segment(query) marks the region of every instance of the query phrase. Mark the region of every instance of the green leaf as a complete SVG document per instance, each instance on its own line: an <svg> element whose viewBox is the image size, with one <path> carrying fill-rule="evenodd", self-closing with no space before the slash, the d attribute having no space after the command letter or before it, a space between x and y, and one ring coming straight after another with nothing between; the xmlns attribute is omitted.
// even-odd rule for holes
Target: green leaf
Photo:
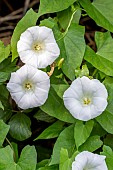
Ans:
<svg viewBox="0 0 113 170"><path fill-rule="evenodd" d="M90 63L96 68L104 73L109 76L113 76L113 62L111 62L107 57L107 59L102 56L99 55L94 52L91 48L87 46L84 56L84 59Z"/></svg>
<svg viewBox="0 0 113 170"><path fill-rule="evenodd" d="M64 93L67 89L68 87L69 89L69 85L65 84L56 84L58 85L54 84L51 84L51 85L59 97L63 99L63 95Z"/></svg>
<svg viewBox="0 0 113 170"><path fill-rule="evenodd" d="M79 1L82 6L86 11L89 16L100 26L103 27L108 30L112 32L113 32L113 19L112 15L113 7L112 2L113 4L112 0L102 1L104 0L96 0L91 3L90 0L79 0Z"/></svg>
<svg viewBox="0 0 113 170"><path fill-rule="evenodd" d="M0 85L4 83L9 77L9 73L4 72L0 72Z"/></svg>
<svg viewBox="0 0 113 170"><path fill-rule="evenodd" d="M13 154L13 150L9 147L11 146L7 146L4 148L0 149L0 170L35 170L36 168L36 164L37 160L36 151L34 146L26 146L22 151L18 162L16 164L14 161Z"/></svg>
<svg viewBox="0 0 113 170"><path fill-rule="evenodd" d="M49 159L46 159L42 160L42 161L37 163L36 168L36 169L40 169L39 168L47 166L49 162Z"/></svg>
<svg viewBox="0 0 113 170"><path fill-rule="evenodd" d="M104 83L107 89L108 93L108 104L106 110L112 114L113 114L113 78L109 77L106 77L104 81Z"/></svg>
<svg viewBox="0 0 113 170"><path fill-rule="evenodd" d="M61 57L64 58L64 63L63 61L62 69L65 74L69 79L74 80L75 78L75 69L81 65L83 58L85 50L85 46L84 33L84 27L76 24L71 24L71 25L67 33L64 38L64 44L66 55L65 55ZM62 56L62 51L61 54Z"/></svg>
<svg viewBox="0 0 113 170"><path fill-rule="evenodd" d="M71 156L73 152L75 147L74 134L74 125L72 125L66 128L60 133L59 137L58 137L53 149L52 158L50 164L50 165L57 164L59 163L60 159L60 152L61 148L67 149L67 150L69 154L69 156Z"/></svg>
<svg viewBox="0 0 113 170"><path fill-rule="evenodd" d="M112 150L113 148L113 141L112 143L113 139L113 135L111 134L106 134L105 138L104 139L104 145L106 145L110 147L111 147Z"/></svg>
<svg viewBox="0 0 113 170"><path fill-rule="evenodd" d="M18 58L17 47L17 43L19 40L21 34L28 28L32 26L35 26L36 24L36 22L38 18L37 12L36 14L31 8L26 14L18 23L16 27L12 36L11 43L12 56L12 60L14 60L17 56Z"/></svg>
<svg viewBox="0 0 113 170"><path fill-rule="evenodd" d="M103 128L103 129L107 131L108 133L113 134L113 114L112 114L106 110L107 111L104 111L101 115L96 118L96 119L98 122Z"/></svg>
<svg viewBox="0 0 113 170"><path fill-rule="evenodd" d="M105 146L104 144L103 148L103 152L101 152L101 154L106 156L106 160L105 158L107 165L108 169L111 170L113 169L113 153L112 149L108 146Z"/></svg>
<svg viewBox="0 0 113 170"><path fill-rule="evenodd" d="M1 101L0 102L0 107L3 111L4 109L4 107Z"/></svg>
<svg viewBox="0 0 113 170"><path fill-rule="evenodd" d="M105 136L107 133L97 121L95 121L94 124L93 129L91 133L91 136L93 136L97 135L101 137Z"/></svg>
<svg viewBox="0 0 113 170"><path fill-rule="evenodd" d="M112 57L113 51L113 47L112 49L113 44L113 40L111 36L110 32L103 33L101 32L96 32L95 35L95 39L97 47L97 52L95 53L110 61L113 63Z"/></svg>
<svg viewBox="0 0 113 170"><path fill-rule="evenodd" d="M103 142L101 141L99 136L93 136L89 137L85 143L79 147L79 151L83 151L86 150L90 152L92 152L98 149L102 146Z"/></svg>
<svg viewBox="0 0 113 170"><path fill-rule="evenodd" d="M46 102L43 106L40 107L43 111L51 116L52 116L62 121L68 122L71 123L75 122L75 120L67 110L64 106L63 101L58 95L57 97L57 95L53 88L51 87L50 89L48 98Z"/></svg>
<svg viewBox="0 0 113 170"><path fill-rule="evenodd" d="M14 155L13 153L14 157L14 161L17 162L18 162L18 156L19 158L18 151L18 145L16 143L12 142L11 141L11 145L13 149Z"/></svg>
<svg viewBox="0 0 113 170"><path fill-rule="evenodd" d="M1 147L4 141L4 139L5 139L10 127L10 126L5 124L2 119L1 121L0 119L0 147Z"/></svg>
<svg viewBox="0 0 113 170"><path fill-rule="evenodd" d="M10 109L6 109L4 106L4 110L0 109L0 119L2 119L5 123L12 115L12 111Z"/></svg>
<svg viewBox="0 0 113 170"><path fill-rule="evenodd" d="M49 0L48 1L46 0L41 0L40 3L38 15L40 16L47 13L52 13L64 10L65 9L72 5L75 1L78 1L76 0L65 0L67 1L63 0L58 1L60 0L51 0L53 1Z"/></svg>
<svg viewBox="0 0 113 170"><path fill-rule="evenodd" d="M4 45L2 41L0 41L0 62L1 62L9 56L10 52L10 46L9 44L6 48Z"/></svg>
<svg viewBox="0 0 113 170"><path fill-rule="evenodd" d="M74 136L77 149L80 147L78 146L80 146L87 140L90 135L93 128L94 122L95 121L91 120L85 123L85 124L81 121L77 121L74 128Z"/></svg>
<svg viewBox="0 0 113 170"><path fill-rule="evenodd" d="M61 148L60 155L60 161L59 170L70 170L71 169L70 166L71 161L68 156L68 152L67 149Z"/></svg>
<svg viewBox="0 0 113 170"><path fill-rule="evenodd" d="M0 72L4 72L9 73L10 76L10 73L16 71L18 67L16 65L17 60L16 59L12 62L11 63L11 58L9 58L5 59L1 64L0 62Z"/></svg>
<svg viewBox="0 0 113 170"><path fill-rule="evenodd" d="M19 170L36 170L37 156L37 154L34 146L30 146L28 145L25 147L24 148L21 153L19 160L17 164L17 168L18 166L22 169Z"/></svg>
<svg viewBox="0 0 113 170"><path fill-rule="evenodd" d="M53 116L50 116L41 110L39 110L36 114L35 112L34 119L35 117L38 121L42 121L46 122L51 123L55 121L55 118L51 117Z"/></svg>
<svg viewBox="0 0 113 170"><path fill-rule="evenodd" d="M16 114L10 119L9 123L10 127L10 133L12 137L20 141L22 141L30 137L31 136L31 132L30 128L31 124L30 118L23 113L20 113L20 112Z"/></svg>
<svg viewBox="0 0 113 170"><path fill-rule="evenodd" d="M50 166L46 166L35 170L59 170L58 165L54 165Z"/></svg>
<svg viewBox="0 0 113 170"><path fill-rule="evenodd" d="M43 131L35 140L42 139L49 139L53 138L58 137L58 136L62 130L64 125L64 122L58 121L57 121Z"/></svg>
<svg viewBox="0 0 113 170"><path fill-rule="evenodd" d="M11 146L6 146L5 148L1 148L0 151L0 170L16 170L16 163L14 163L13 156L13 150L9 147Z"/></svg>

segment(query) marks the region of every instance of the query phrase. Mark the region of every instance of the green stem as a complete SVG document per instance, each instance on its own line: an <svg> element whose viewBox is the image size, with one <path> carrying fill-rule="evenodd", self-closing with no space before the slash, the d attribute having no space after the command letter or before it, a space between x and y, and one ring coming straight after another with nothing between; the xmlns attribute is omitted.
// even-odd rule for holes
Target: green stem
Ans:
<svg viewBox="0 0 113 170"><path fill-rule="evenodd" d="M74 10L74 11L71 16L70 20L66 29L65 32L64 32L62 37L55 41L59 41L65 37L68 31L70 26L73 19L74 15L78 9Z"/></svg>

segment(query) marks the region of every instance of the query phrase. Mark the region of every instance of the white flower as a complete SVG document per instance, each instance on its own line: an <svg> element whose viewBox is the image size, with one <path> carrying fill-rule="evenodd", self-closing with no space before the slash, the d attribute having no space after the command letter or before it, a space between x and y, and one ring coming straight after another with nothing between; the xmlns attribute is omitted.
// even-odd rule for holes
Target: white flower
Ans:
<svg viewBox="0 0 113 170"><path fill-rule="evenodd" d="M50 80L48 75L44 72L33 67L28 65L25 65L20 68L20 69L13 73L11 73L11 77L9 82L7 85L7 87L12 97L20 108L25 109L36 107L43 105L48 97L48 94L50 86Z"/></svg>
<svg viewBox="0 0 113 170"><path fill-rule="evenodd" d="M95 79L90 80L88 77L83 76L82 78L78 78L73 81L71 85L64 93L63 98L65 107L67 108L72 115L74 117L80 120L86 121L94 118L100 115L105 109L107 105L107 99L108 95L107 91L105 87L99 80Z"/></svg>
<svg viewBox="0 0 113 170"><path fill-rule="evenodd" d="M40 26L34 26L29 28L25 31L25 32L21 34L20 39L17 44L17 49L21 59L23 63L29 64L38 68L43 68L47 67L47 66L52 64L58 56L59 56L60 52L59 48L55 40L54 35L52 31L53 30L44 26L38 27Z"/></svg>
<svg viewBox="0 0 113 170"><path fill-rule="evenodd" d="M75 160L72 164L72 170L108 170L105 160L106 156L96 154L86 151L84 151L80 153L75 157Z"/></svg>

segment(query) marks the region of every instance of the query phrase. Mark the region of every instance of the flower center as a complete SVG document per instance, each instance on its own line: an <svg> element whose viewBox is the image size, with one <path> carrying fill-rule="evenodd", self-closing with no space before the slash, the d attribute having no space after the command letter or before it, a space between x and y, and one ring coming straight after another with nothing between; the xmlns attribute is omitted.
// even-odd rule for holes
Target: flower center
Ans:
<svg viewBox="0 0 113 170"><path fill-rule="evenodd" d="M83 104L85 105L89 105L91 102L92 101L88 98L86 96L83 100Z"/></svg>
<svg viewBox="0 0 113 170"><path fill-rule="evenodd" d="M41 45L37 44L34 45L34 50L36 51L40 51L41 49Z"/></svg>
<svg viewBox="0 0 113 170"><path fill-rule="evenodd" d="M24 85L25 89L30 90L32 88L32 84L30 83L25 83L25 87Z"/></svg>

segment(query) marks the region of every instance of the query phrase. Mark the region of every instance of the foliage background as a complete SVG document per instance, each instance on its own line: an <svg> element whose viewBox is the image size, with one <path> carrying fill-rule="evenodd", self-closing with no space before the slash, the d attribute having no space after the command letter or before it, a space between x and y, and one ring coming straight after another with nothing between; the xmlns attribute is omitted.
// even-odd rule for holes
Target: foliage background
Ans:
<svg viewBox="0 0 113 170"><path fill-rule="evenodd" d="M112 0L96 0L92 1L88 0L52 0L46 0L18 1L16 5L14 1L2 0L0 3L0 10L1 14L0 21L0 40L0 68L0 120L0 170L58 170L71 170L71 164L78 152L86 150L100 154L106 155L106 161L109 170L113 170L113 141L113 62L113 41L112 37L113 29L113 4ZM11 72L16 71L22 64L18 57L16 45L22 32L26 30L27 28L36 24L39 25L44 25L52 29L61 51L60 57L56 60L56 66L53 74L51 77L51 88L47 102L39 108L29 109L24 111L19 109L11 98L6 88L6 84L10 77ZM109 94L107 107L103 114L93 120L86 122L79 121L73 118L64 106L62 96L64 92L75 78L84 75L98 79L105 84ZM64 62L58 63L61 58L64 58ZM49 71L51 67L46 67L45 72Z"/></svg>

